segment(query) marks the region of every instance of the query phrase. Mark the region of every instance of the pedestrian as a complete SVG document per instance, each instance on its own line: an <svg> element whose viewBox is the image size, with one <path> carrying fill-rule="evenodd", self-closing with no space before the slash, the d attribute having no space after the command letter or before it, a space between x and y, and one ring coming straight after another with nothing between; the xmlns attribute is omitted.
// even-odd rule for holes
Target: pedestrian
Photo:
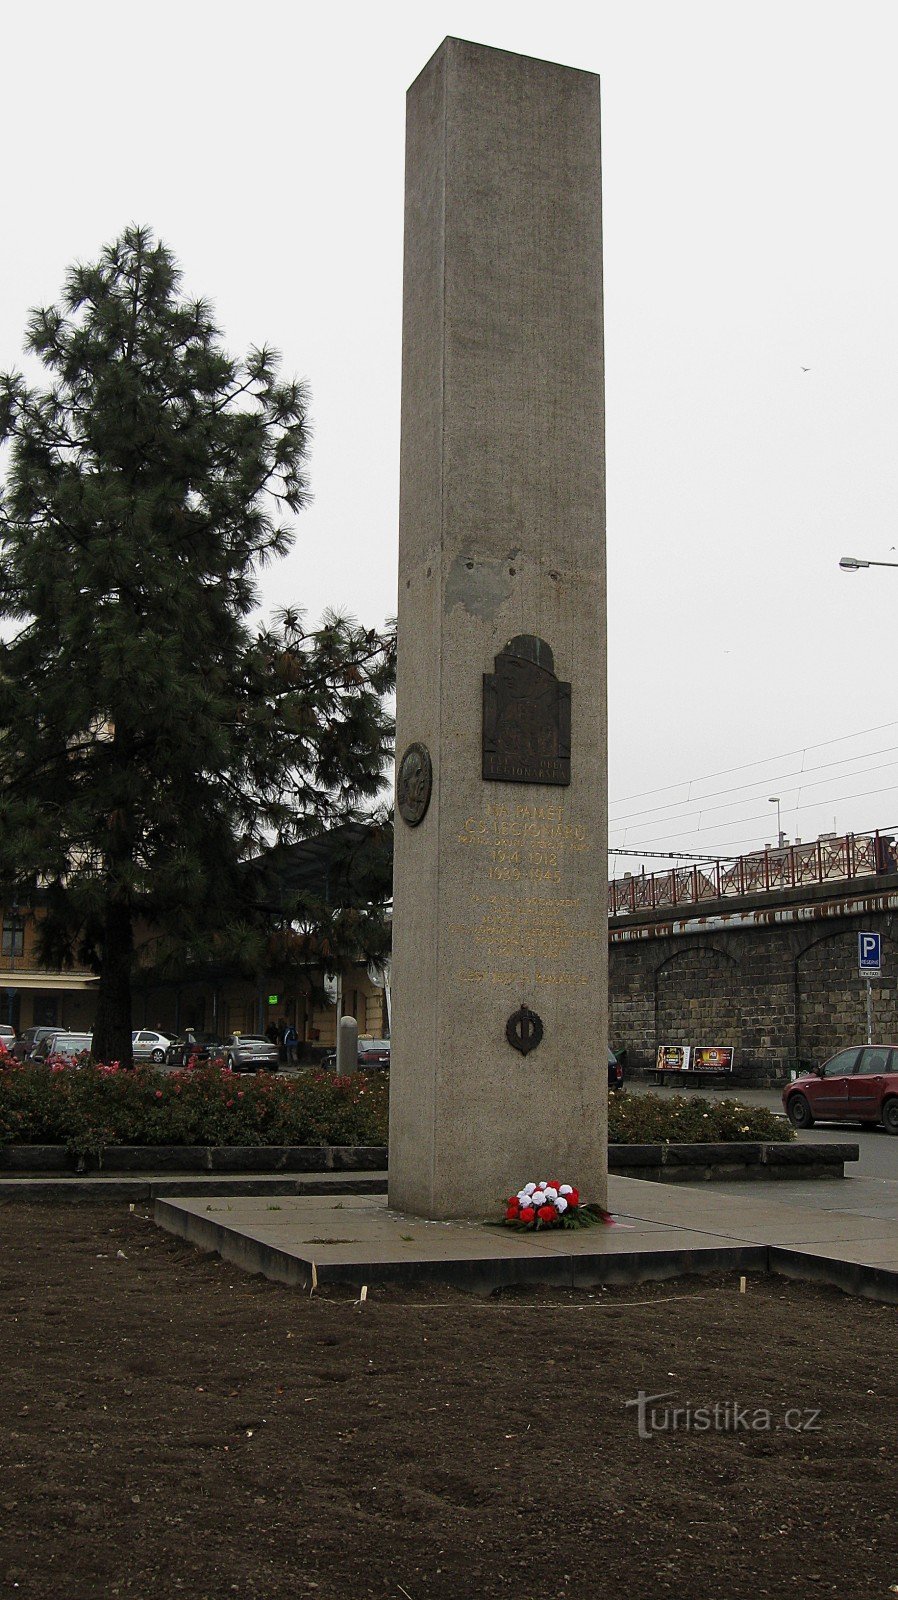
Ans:
<svg viewBox="0 0 898 1600"><path fill-rule="evenodd" d="M296 1029L292 1022L287 1024L284 1035L284 1043L287 1065L298 1065L298 1051L299 1037Z"/></svg>

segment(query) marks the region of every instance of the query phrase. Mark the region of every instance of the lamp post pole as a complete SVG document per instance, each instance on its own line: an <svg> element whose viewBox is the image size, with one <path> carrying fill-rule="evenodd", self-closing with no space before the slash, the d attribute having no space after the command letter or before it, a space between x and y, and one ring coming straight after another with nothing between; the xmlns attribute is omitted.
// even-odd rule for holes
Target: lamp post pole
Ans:
<svg viewBox="0 0 898 1600"><path fill-rule="evenodd" d="M769 803L777 805L777 819L778 847L782 848L784 844L784 836L781 824L781 804L780 797L769 797Z"/></svg>

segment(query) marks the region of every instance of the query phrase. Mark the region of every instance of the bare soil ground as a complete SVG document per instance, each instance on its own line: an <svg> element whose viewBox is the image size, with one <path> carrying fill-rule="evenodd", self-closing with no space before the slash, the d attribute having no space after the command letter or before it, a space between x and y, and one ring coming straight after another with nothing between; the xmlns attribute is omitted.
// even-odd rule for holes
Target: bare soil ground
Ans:
<svg viewBox="0 0 898 1600"><path fill-rule="evenodd" d="M376 1291L360 1306L349 1292L309 1296L251 1278L158 1232L147 1209L109 1203L54 1206L12 1202L0 1208L0 1598L71 1600L111 1596L344 1600L455 1600L466 1597L740 1600L752 1596L884 1597L897 1581L896 1310L772 1279L696 1279L617 1291L516 1293L481 1301L450 1291ZM640 1440L633 1397L671 1391L670 1405L770 1412L770 1432L740 1426L687 1432L683 1424ZM787 1410L797 1423L820 1411L811 1432L784 1426Z"/></svg>

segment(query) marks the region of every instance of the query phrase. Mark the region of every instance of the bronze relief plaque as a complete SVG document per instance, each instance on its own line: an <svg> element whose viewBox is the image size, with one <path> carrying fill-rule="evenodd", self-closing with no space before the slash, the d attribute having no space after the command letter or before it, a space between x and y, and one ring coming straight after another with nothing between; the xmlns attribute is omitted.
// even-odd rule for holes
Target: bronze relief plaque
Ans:
<svg viewBox="0 0 898 1600"><path fill-rule="evenodd" d="M552 650L546 642L533 635L518 635L494 659L494 673L483 675L483 724L482 775L484 780L567 786L570 782L571 736L571 685L556 678Z"/></svg>
<svg viewBox="0 0 898 1600"><path fill-rule="evenodd" d="M415 742L408 746L399 763L396 786L396 804L402 818L410 827L415 827L423 820L429 805L432 789L432 764L428 749L423 743Z"/></svg>

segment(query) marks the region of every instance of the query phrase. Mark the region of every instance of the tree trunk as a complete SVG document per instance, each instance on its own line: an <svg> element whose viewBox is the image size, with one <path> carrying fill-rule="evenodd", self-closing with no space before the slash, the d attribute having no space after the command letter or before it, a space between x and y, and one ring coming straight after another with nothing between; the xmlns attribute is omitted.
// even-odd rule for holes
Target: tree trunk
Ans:
<svg viewBox="0 0 898 1600"><path fill-rule="evenodd" d="M132 978L133 932L132 915L129 907L113 900L107 907L102 948L101 969L92 1047L93 1062L106 1063L117 1062L123 1067L133 1067L131 983Z"/></svg>

